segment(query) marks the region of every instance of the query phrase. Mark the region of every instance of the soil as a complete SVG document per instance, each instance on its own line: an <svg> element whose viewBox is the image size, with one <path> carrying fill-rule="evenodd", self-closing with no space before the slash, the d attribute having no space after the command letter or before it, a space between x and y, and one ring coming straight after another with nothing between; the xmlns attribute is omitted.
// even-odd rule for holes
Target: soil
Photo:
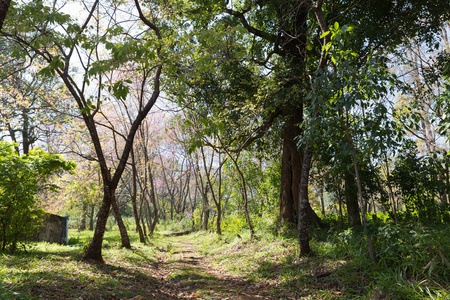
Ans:
<svg viewBox="0 0 450 300"><path fill-rule="evenodd" d="M155 279L164 286L166 292L170 290L175 299L243 299L247 300L252 299L289 299L286 297L281 298L272 296L270 290L255 283L251 282L242 276L228 273L220 269L213 268L206 257L198 253L194 245L186 241L180 241L170 252L166 252L162 249L157 255L158 263L155 264L155 272L152 274Z"/></svg>

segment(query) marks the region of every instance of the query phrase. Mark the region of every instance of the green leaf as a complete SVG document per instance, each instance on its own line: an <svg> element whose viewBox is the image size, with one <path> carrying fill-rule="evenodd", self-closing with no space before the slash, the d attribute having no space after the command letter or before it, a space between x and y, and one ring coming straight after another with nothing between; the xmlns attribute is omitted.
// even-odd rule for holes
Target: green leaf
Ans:
<svg viewBox="0 0 450 300"><path fill-rule="evenodd" d="M348 25L347 32L351 32L353 29L358 28L356 26L352 25Z"/></svg>
<svg viewBox="0 0 450 300"><path fill-rule="evenodd" d="M119 81L115 83L113 87L113 94L116 98L120 99L125 100L128 95L129 91L129 87L124 85L123 82L124 81Z"/></svg>
<svg viewBox="0 0 450 300"><path fill-rule="evenodd" d="M331 31L326 31L328 32L324 32L320 37L321 39L329 35Z"/></svg>
<svg viewBox="0 0 450 300"><path fill-rule="evenodd" d="M334 29L337 30L339 29L339 24L340 23L336 22L334 24Z"/></svg>

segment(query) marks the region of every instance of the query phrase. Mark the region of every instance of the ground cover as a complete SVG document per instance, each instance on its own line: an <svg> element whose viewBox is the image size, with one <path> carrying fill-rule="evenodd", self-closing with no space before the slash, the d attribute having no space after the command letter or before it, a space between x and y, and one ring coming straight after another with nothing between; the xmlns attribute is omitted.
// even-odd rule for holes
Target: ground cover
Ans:
<svg viewBox="0 0 450 300"><path fill-rule="evenodd" d="M169 237L156 234L148 245L138 244L136 234L130 230L133 250L121 249L117 231L108 231L105 237L104 250L106 265L82 261L82 244L86 244L92 232L71 232L71 241L77 246L64 246L41 243L34 244L14 255L3 253L0 260L0 299L221 299L446 299L450 296L449 269L445 261L450 244L446 238L449 232L447 225L437 231L443 238L439 240L431 233L417 232L423 240L424 246L416 245L417 253L423 252L422 258L403 257L410 262L397 265L396 261L385 264L386 254L379 254L379 263L375 265L364 259L364 245L358 239L358 233L339 235L328 232L328 240L319 234L313 235L313 257L298 258L295 238L287 235L262 234L252 241L244 231L239 235L231 233L219 237L214 234L203 232L196 232L186 235ZM405 237L394 235L391 231L392 238L407 243ZM435 248L430 241L441 247ZM404 255L406 250L395 255Z"/></svg>

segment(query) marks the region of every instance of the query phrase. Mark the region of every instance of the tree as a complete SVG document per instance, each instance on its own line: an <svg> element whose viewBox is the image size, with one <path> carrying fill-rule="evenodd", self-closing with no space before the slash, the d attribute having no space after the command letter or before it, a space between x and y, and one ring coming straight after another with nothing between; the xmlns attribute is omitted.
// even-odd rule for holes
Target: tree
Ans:
<svg viewBox="0 0 450 300"><path fill-rule="evenodd" d="M59 193L53 193L54 196L47 199L41 203L40 207L46 211L56 213L63 211L69 212L71 216L71 221L79 221L78 230L94 230L93 226L95 217L95 211L100 205L102 198L102 190L100 172L98 166L95 162L82 159L75 157L79 160L72 159L77 162L77 169L73 172L62 177L57 183L61 188Z"/></svg>
<svg viewBox="0 0 450 300"><path fill-rule="evenodd" d="M134 39L121 25L113 19L106 28L100 24L103 16L112 16L107 11L100 13L100 8L108 10L108 6L98 6L100 1L96 1L89 7L84 21L81 25L68 15L60 12L57 7L45 5L43 1L37 1L13 7L14 13L8 24L13 24L16 30L11 34L2 34L28 52L15 52L22 57L38 55L47 65L40 71L42 75L59 77L66 86L78 108L90 137L100 169L103 186L103 200L99 211L93 239L86 251L84 258L103 261L101 250L106 223L111 205L116 210L116 217L120 217L115 207L115 192L128 160L137 130L159 96L160 91L159 84L162 69L161 42L162 38L159 28L145 17L137 0L134 4L140 18L153 34L140 31L136 34L143 34L144 38ZM116 107L125 104L129 91L127 84L133 83L113 74L121 66L133 66L140 69L139 77L140 93L133 117L127 132L120 133L105 119L102 110L102 102L114 99ZM109 128L115 136L119 135L124 143L119 155L120 159L114 171L110 169L101 137L104 130ZM81 76L75 74L72 68L75 60L81 61ZM123 247L131 247L125 231L121 231ZM148 94L146 87L149 80L153 80L153 91ZM106 57L99 57L99 47L104 47L107 51ZM89 90L94 88L96 93L90 94ZM106 81L108 74L113 76ZM109 93L109 97L104 97L105 93ZM112 9L116 9L113 4Z"/></svg>
<svg viewBox="0 0 450 300"><path fill-rule="evenodd" d="M445 109L447 104L446 97L446 79L442 72L443 64L443 59L449 52L447 36L448 25L443 24L442 31L436 38L436 44L431 48L420 43L417 39L413 39L400 50L398 56L398 71L408 88L398 97L395 109L395 119L401 123L409 135L417 139L420 146L421 154L436 158L435 163L439 170L437 175L442 183L447 186L438 193L441 204L448 201L448 165L445 158L449 149L446 130Z"/></svg>
<svg viewBox="0 0 450 300"><path fill-rule="evenodd" d="M401 199L407 209L403 214L404 217L419 222L429 222L431 221L439 223L448 220L449 216L447 203L438 203L435 198L441 193L445 186L439 178L440 168L436 168L437 162L436 157L428 156L424 156L420 157L418 151L416 144L411 140L407 140L404 147L395 162L395 167L392 171L390 179L397 188L397 196Z"/></svg>
<svg viewBox="0 0 450 300"><path fill-rule="evenodd" d="M409 1L392 2L387 0L382 3L373 1L276 1L256 1L234 2L228 4L222 1L215 1L215 9L207 9L212 4L192 3L187 14L199 12L193 17L202 35L206 36L211 43L211 36L205 28L217 28L221 26L229 32L240 32L239 46L240 52L239 60L249 65L260 64L270 71L266 77L266 83L271 82L271 89L265 102L258 102L261 98L253 97L254 107L266 107L261 112L259 121L253 129L256 134L252 141L259 137L273 125L278 116L281 123L283 141L281 175L280 217L282 222L294 222L297 213L303 148L298 149L295 139L303 133L299 126L303 121L304 111L308 105L304 98L310 90L309 77L316 69L325 67L330 61L322 50L321 39L327 45L327 36L319 37L336 21L346 24L354 24L358 26L358 37L353 41L363 58L372 48L388 47L392 50L405 36L411 36L418 32L424 32L430 28L436 29L439 23L440 14L448 10L444 0L430 4L424 0L411 6ZM217 62L230 57L230 43L216 45L213 41L215 49L209 57ZM409 25L406 33L392 25L400 21ZM312 219L319 220L311 209L307 215ZM202 54L209 48L202 46ZM253 74L258 74L258 69L253 69ZM224 16L223 12L227 13L231 18ZM207 60L204 66L211 64ZM206 9L210 14L203 14ZM204 10L202 5L208 5Z"/></svg>
<svg viewBox="0 0 450 300"><path fill-rule="evenodd" d="M19 243L27 241L36 228L39 223L37 219L40 215L40 211L37 208L38 194L46 190L54 191L58 188L49 182L52 176L67 171L73 170L76 165L72 162L63 160L60 155L52 154L48 154L39 149L29 151L28 155L20 155L16 153L14 144L4 142L0 142L0 249L3 251L8 248L12 251L16 250Z"/></svg>
<svg viewBox="0 0 450 300"><path fill-rule="evenodd" d="M0 132L4 133L1 139L8 137L17 144L16 152L20 153L27 154L37 142L45 142L60 134L66 118L73 111L73 107L69 106L67 100L67 90L53 79L45 78L34 73L23 70L16 70L13 74L3 81L0 87L0 105L1 109L0 116L2 123L0 126Z"/></svg>

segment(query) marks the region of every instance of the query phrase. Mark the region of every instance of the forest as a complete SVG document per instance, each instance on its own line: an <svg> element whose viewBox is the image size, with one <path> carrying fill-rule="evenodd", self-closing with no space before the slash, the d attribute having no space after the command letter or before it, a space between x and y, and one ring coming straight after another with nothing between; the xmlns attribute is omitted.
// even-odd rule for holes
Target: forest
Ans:
<svg viewBox="0 0 450 300"><path fill-rule="evenodd" d="M448 299L450 292L450 6L449 0L107 0L0 0L0 299ZM68 217L68 246L32 241L44 212Z"/></svg>

